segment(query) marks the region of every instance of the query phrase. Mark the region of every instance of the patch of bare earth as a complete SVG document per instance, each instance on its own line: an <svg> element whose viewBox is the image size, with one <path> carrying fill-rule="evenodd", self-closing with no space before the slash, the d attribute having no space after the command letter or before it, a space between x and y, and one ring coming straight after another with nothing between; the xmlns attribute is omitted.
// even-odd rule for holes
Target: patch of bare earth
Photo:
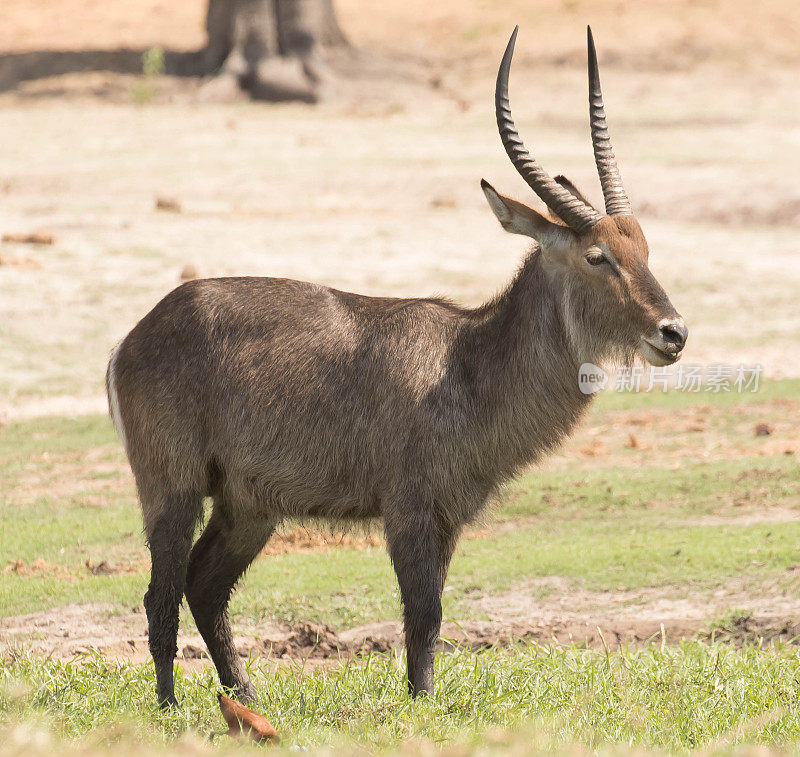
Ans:
<svg viewBox="0 0 800 757"><path fill-rule="evenodd" d="M299 553L303 554L323 552L333 548L340 547L355 549L360 551L372 547L381 547L384 543L383 538L376 533L346 532L339 532L324 528L306 527L297 527L275 533L262 551L262 555L276 555L288 553Z"/></svg>
<svg viewBox="0 0 800 757"><path fill-rule="evenodd" d="M689 407L607 411L590 416L587 423L580 427L559 452L544 461L541 468L549 470L605 468L611 466L678 466L686 459L704 461L800 454L800 400L788 399L774 400L728 405L698 405Z"/></svg>
<svg viewBox="0 0 800 757"><path fill-rule="evenodd" d="M355 531L351 532L340 532L328 528L312 526L299 526L274 533L262 551L261 555L270 556L288 554L310 554L321 553L338 548L346 548L361 551L385 546L385 539L377 533ZM71 582L84 579L91 575L100 576L150 572L150 558L144 553L140 559L116 560L87 558L78 572L60 564L48 562L42 558L37 558L29 564L19 558L8 561L0 572L4 575L12 575L30 578L47 575ZM464 533L464 539L476 539L485 537L492 532L485 528L473 528ZM499 526L505 528L507 524Z"/></svg>
<svg viewBox="0 0 800 757"><path fill-rule="evenodd" d="M340 547L354 549L360 551L371 548L380 548L385 546L385 540L376 526L376 531L363 531L356 527L351 531L339 531L323 526L310 525L291 527L285 530L279 530L270 538L261 555L277 555L291 553L307 554L323 552ZM492 533L492 528L474 527L466 530L463 539L477 539L486 537Z"/></svg>
<svg viewBox="0 0 800 757"><path fill-rule="evenodd" d="M779 637L789 641L800 635L800 597L780 592L774 580L760 591L745 587L741 580L730 579L709 593L693 589L690 594L677 587L664 587L631 591L591 592L572 586L562 577L550 577L531 581L510 592L468 600L475 609L487 615L491 624L509 629L512 635L564 643L615 646L626 643L640 643L656 639L672 642L687 638L708 638L715 634L719 637L739 641L759 636L767 640ZM737 618L746 618L748 623L734 627L720 618L730 615L733 609ZM551 594L545 599L539 598L543 591Z"/></svg>
<svg viewBox="0 0 800 757"><path fill-rule="evenodd" d="M72 573L65 567L57 564L53 564L48 562L42 558L38 558L28 564L21 559L16 559L8 562L2 569L2 575L10 575L36 577L45 576L54 576L64 580L71 581L75 579Z"/></svg>
<svg viewBox="0 0 800 757"><path fill-rule="evenodd" d="M741 581L731 580L711 592L686 594L675 587L633 591L590 592L570 585L563 578L551 577L529 582L513 591L469 600L474 610L489 619L444 622L439 646L444 649L456 645L478 648L533 641L547 645L582 645L613 648L624 644L671 643L684 639L715 639L736 643L779 640L794 643L800 635L800 598L782 593L773 585L763 587L765 592L746 590ZM64 660L97 650L114 659L138 662L148 659L147 624L142 607L126 612L105 603L69 606L0 620L0 650L25 646L40 654ZM293 625L275 623L241 626L235 630L238 653L244 657L254 656L276 661L345 659L363 652L386 652L403 646L401 623L387 620L337 632L326 625L310 622ZM178 662L189 668L210 664L200 635L180 634Z"/></svg>
<svg viewBox="0 0 800 757"><path fill-rule="evenodd" d="M13 481L5 482L5 502L7 506L29 506L41 499L46 499L53 503L67 503L79 502L84 505L103 506L123 494L130 491L133 484L133 478L127 462L121 455L106 447L87 449L60 455L44 452L31 456L21 473L15 476Z"/></svg>

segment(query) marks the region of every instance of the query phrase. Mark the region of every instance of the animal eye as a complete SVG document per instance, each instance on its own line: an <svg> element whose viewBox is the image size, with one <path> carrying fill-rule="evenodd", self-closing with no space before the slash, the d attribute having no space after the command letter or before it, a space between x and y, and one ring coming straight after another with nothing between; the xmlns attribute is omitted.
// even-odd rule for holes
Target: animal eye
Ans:
<svg viewBox="0 0 800 757"><path fill-rule="evenodd" d="M591 250L585 254L585 259L589 265L596 266L600 265L608 261L606 259L601 251L595 249Z"/></svg>

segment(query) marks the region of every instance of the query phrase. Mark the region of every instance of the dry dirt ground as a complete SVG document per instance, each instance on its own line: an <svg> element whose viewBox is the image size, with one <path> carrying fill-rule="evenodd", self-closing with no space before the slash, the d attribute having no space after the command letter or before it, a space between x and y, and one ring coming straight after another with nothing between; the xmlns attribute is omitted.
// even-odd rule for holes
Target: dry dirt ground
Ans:
<svg viewBox="0 0 800 757"><path fill-rule="evenodd" d="M712 598L681 596L681 592L660 590L601 592L577 591L558 576L539 580L529 587L476 600L476 606L487 613L490 620L444 621L440 646L465 645L475 648L532 640L546 645L585 644L593 647L675 642L684 639L717 639L734 643L783 641L796 644L800 637L800 599L771 597L766 610L763 596L742 589L734 579L716 590ZM99 650L110 658L141 662L148 658L147 623L142 607L126 613L109 604L89 603L0 619L2 646L10 650L19 642L36 652L57 659L69 659ZM358 653L383 652L402 647L402 628L400 622L373 623L338 632L326 625L308 622L291 625L283 623L236 624L237 649L242 657L256 656L277 661L346 659ZM179 633L179 663L188 669L210 663L201 636ZM539 599L532 605L529 592L544 587L555 592L557 599ZM714 613L734 606L738 608L735 614L714 620Z"/></svg>
<svg viewBox="0 0 800 757"><path fill-rule="evenodd" d="M53 245L0 244L0 412L9 418L103 410L102 379L107 355L117 340L192 267L200 275L251 274L296 277L372 294L445 294L470 305L490 296L508 280L525 249L525 241L502 233L477 186L482 175L521 198L529 195L502 152L492 119L492 85L498 57L513 20L522 26L512 84L514 109L523 134L550 172L564 171L597 200L598 194L587 133L583 55L585 21L592 21L600 47L608 111L627 187L650 240L653 267L692 328L685 364L762 363L767 376L800 376L797 230L800 225L800 115L796 95L798 15L791 3L773 0L756 8L739 0L645 4L509 2L500 9L487 2L425 4L389 2L366 14L354 0L340 2L342 21L358 48L333 66L331 96L320 106L204 103L203 82L169 75L155 81L151 102L136 105L140 52L157 43L179 53L202 45L202 1L186 2L10 1L0 44L0 232L26 234L42 229L54 236ZM180 211L158 209L157 199L177 199ZM134 51L120 62L107 51Z"/></svg>
<svg viewBox="0 0 800 757"><path fill-rule="evenodd" d="M767 376L800 376L800 253L800 107L797 100L800 24L793 1L716 0L643 3L456 0L390 0L367 8L356 0L338 1L342 23L357 49L332 63L330 97L319 106L208 103L205 82L169 75L141 87L141 52L159 44L168 57L201 47L204 1L118 0L7 0L0 41L0 233L50 232L52 245L0 244L0 419L103 411L102 380L107 355L118 339L192 267L200 276L244 274L298 277L370 294L447 295L470 304L486 299L509 278L525 249L525 242L500 231L477 186L481 175L520 198L530 198L499 146L492 115L492 85L499 56L513 23L522 25L511 88L515 114L526 141L551 173L564 172L598 199L586 121L583 25L591 21L599 45L609 119L626 184L650 242L653 268L692 327L685 364L762 363ZM482 599L492 620L444 633L476 644L526 633L545 639L615 644L620 639L699 632L713 607L738 606L751 613L726 634L795 634L783 619L800 615L792 602L767 613L732 582L718 598L692 600L670 593L632 598L560 590L537 606L535 618L511 596ZM750 454L750 416L738 420L747 434L716 426L706 410L693 407L667 413L611 414L602 429L591 424L548 465L594 467L632 459L619 450L634 445L638 464L679 464L683 456L714 459ZM110 647L119 655L144 656L144 616L110 614L105 607L85 606L0 621L4 635L35 626L44 650L64 657L91 646ZM273 628L243 629L244 651L270 638L288 654L308 655L319 630ZM8 496L23 501L43 489L66 497L93 463L85 457L49 480L46 473ZM764 412L775 429L767 454L799 450L797 408L776 404ZM399 638L392 624L323 637L329 649L392 646ZM274 549L325 548L300 534ZM674 447L654 444L655 429L674 431ZM158 209L158 198L178 200L174 210ZM182 646L200 646L196 638L183 638ZM729 408L734 429L740 409Z"/></svg>

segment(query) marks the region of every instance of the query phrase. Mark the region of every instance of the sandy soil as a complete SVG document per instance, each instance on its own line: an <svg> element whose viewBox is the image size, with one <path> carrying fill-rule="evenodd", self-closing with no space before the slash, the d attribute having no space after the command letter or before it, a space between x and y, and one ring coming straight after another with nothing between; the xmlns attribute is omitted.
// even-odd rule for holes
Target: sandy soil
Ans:
<svg viewBox="0 0 800 757"><path fill-rule="evenodd" d="M794 455L800 453L800 398L726 406L699 405L690 407L633 411L610 411L594 414L561 449L543 463L542 467L547 470L600 468L608 466L653 466L677 467L685 460L717 460L780 455Z"/></svg>
<svg viewBox="0 0 800 757"><path fill-rule="evenodd" d="M177 51L201 46L202 3L37 1L34 6L12 2L11 19L0 34L0 134L0 232L24 233L44 229L55 235L53 246L0 245L0 413L6 417L103 411L102 378L109 350L158 299L177 284L187 263L201 275L258 274L308 279L370 294L446 294L471 305L488 297L508 280L525 248L524 241L501 232L476 186L483 175L520 197L528 197L497 141L491 108L492 83L498 55L512 17L524 25L513 80L514 111L524 134L550 172L563 171L598 198L586 127L583 21L591 20L601 46L607 105L626 183L649 238L653 268L692 327L685 364L762 363L768 376L800 376L800 314L795 301L800 275L796 238L800 215L797 89L797 19L786 2L769 2L752 25L744 2L646 6L606 2L540 14L542 3L512 2L501 10L482 2L439 4L424 14L393 0L374 19L351 0L340 2L343 23L360 48L339 65L330 100L321 106L203 105L202 82L164 76L151 105L132 104L137 78L97 51L133 49L133 71L139 71L139 50L158 42ZM158 197L177 198L181 212L157 210ZM51 55L65 51L81 53L66 69ZM725 7L729 23L709 25Z"/></svg>
<svg viewBox="0 0 800 757"><path fill-rule="evenodd" d="M475 607L490 617L485 621L444 621L441 636L443 649L452 643L476 648L531 639L547 645L574 644L615 647L621 645L713 637L735 643L778 639L795 643L800 637L800 600L795 596L776 596L772 590L768 607L760 593L745 589L734 579L707 595L670 589L594 593L575 589L559 577L540 579L507 593L475 599ZM63 660L98 650L112 658L140 662L148 659L147 624L142 607L126 613L110 605L96 603L70 606L0 620L0 648L11 649L19 642L39 653ZM361 652L385 652L402 646L402 630L400 622L380 622L338 632L324 625L307 622L295 626L271 623L247 626L237 623L236 636L239 655L279 660L346 658ZM178 640L179 662L190 669L209 663L201 636L181 633ZM542 587L552 590L555 598L541 598Z"/></svg>

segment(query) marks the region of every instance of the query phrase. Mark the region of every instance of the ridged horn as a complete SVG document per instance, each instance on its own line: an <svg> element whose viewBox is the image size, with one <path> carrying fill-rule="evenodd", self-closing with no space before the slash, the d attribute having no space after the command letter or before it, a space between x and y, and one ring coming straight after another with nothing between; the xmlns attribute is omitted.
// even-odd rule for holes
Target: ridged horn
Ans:
<svg viewBox="0 0 800 757"><path fill-rule="evenodd" d="M632 207L626 195L612 147L606 120L599 76L597 57L591 28L587 26L589 94L591 134L595 160L604 196L606 213L610 215L633 215Z"/></svg>
<svg viewBox="0 0 800 757"><path fill-rule="evenodd" d="M509 106L508 85L509 73L519 26L516 26L509 41L498 71L495 94L496 118L501 139L506 151L514 166L525 181L553 212L575 231L583 233L596 224L602 216L553 180L527 151L516 129Z"/></svg>

